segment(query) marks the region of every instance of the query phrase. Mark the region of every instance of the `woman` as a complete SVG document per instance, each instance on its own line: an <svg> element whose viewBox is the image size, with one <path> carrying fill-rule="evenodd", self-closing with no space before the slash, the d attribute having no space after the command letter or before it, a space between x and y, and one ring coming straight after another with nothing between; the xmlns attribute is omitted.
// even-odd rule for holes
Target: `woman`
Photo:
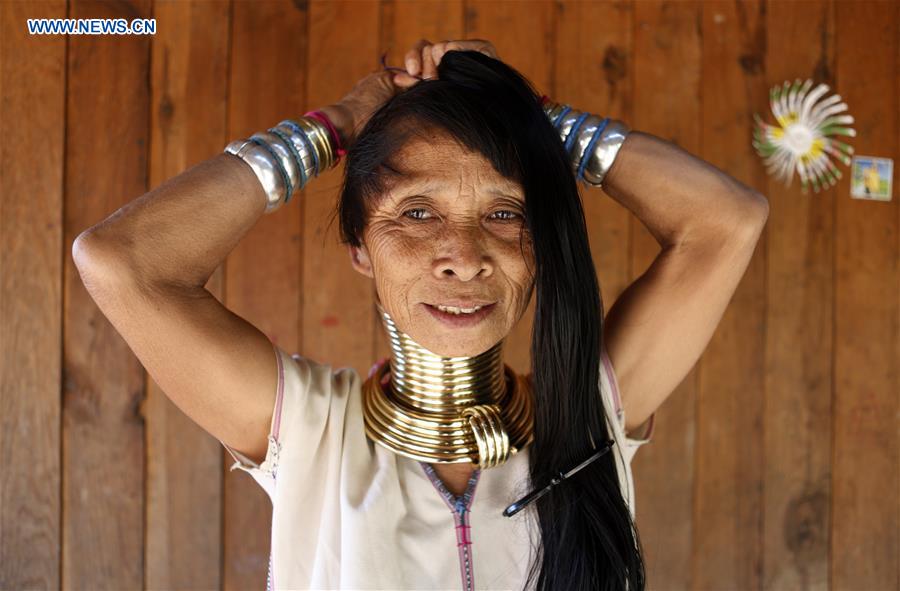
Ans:
<svg viewBox="0 0 900 591"><path fill-rule="evenodd" d="M369 74L339 103L230 144L225 153L196 166L134 201L78 238L72 252L89 291L164 391L189 416L219 440L268 493L274 504L270 588L643 589L645 575L636 528L630 458L652 435L654 411L690 370L705 346L749 261L767 215L766 199L725 174L665 142L539 97L524 78L497 59L493 46L482 39L431 44L423 39L406 54L407 72ZM392 341L392 358L376 363L365 380L350 368L337 369L285 351L218 303L203 287L210 275L261 214L276 210L319 172L332 167L346 153L345 179L336 211L354 268L375 282L378 312ZM605 322L576 181L598 185L638 214L664 248L651 268L621 295ZM531 374L519 376L501 362L502 344L535 295Z"/></svg>

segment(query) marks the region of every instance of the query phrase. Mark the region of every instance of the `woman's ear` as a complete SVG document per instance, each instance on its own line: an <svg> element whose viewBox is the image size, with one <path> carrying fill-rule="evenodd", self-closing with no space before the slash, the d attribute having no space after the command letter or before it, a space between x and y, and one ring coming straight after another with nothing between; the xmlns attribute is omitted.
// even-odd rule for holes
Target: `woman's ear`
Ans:
<svg viewBox="0 0 900 591"><path fill-rule="evenodd" d="M351 244L348 248L353 268L367 277L374 278L371 261L365 246L352 246Z"/></svg>

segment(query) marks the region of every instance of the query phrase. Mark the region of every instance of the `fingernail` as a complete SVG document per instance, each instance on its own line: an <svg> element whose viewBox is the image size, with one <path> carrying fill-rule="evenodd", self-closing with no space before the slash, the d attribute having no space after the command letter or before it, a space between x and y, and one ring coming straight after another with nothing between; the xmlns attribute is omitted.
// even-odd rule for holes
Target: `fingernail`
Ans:
<svg viewBox="0 0 900 591"><path fill-rule="evenodd" d="M413 59L411 58L406 60L406 65L407 69L410 74L415 75L417 72L417 62Z"/></svg>

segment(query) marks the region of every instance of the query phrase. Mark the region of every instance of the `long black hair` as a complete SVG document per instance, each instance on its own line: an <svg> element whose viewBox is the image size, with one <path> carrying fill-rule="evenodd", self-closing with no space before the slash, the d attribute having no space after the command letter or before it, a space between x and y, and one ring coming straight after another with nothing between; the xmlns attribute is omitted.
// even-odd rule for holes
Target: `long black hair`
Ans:
<svg viewBox="0 0 900 591"><path fill-rule="evenodd" d="M536 304L531 347L535 417L534 438L529 454L530 477L535 486L543 487L561 470L567 470L589 456L596 447L611 438L599 389L603 305L589 246L586 223L570 159L558 134L544 113L530 81L506 63L475 51L449 51L441 58L436 79L423 80L389 100L376 111L360 131L346 156L344 181L336 211L344 243L359 247L370 207L393 177L387 162L411 136L424 129L438 129L489 160L498 173L521 184L525 197L525 231L529 232L533 244ZM645 578L640 540L628 506L622 497L614 454L609 452L535 502L541 539L523 587L527 588L537 579L537 590L644 590Z"/></svg>

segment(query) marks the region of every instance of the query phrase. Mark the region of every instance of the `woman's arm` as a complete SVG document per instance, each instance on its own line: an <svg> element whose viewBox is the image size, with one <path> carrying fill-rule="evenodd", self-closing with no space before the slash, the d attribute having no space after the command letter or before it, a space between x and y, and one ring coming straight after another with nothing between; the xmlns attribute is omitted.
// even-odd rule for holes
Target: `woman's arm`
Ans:
<svg viewBox="0 0 900 591"><path fill-rule="evenodd" d="M125 205L104 220L84 231L73 243L73 256L80 269L103 269L115 267L116 273L105 277L109 281L123 280L138 281L149 286L176 286L184 288L203 288L215 270L265 212L266 196L259 181L251 168L238 157L223 152L196 165ZM334 105L321 109L331 118L343 140L347 138L352 119L341 105Z"/></svg>
<svg viewBox="0 0 900 591"><path fill-rule="evenodd" d="M701 238L706 232L730 233L744 226L754 226L767 215L768 203L764 196L707 162L694 156L677 145L650 134L634 130L628 134L605 178L602 187L607 194L629 210L644 224L662 247L672 246L688 239Z"/></svg>
<svg viewBox="0 0 900 591"><path fill-rule="evenodd" d="M620 295L606 315L603 338L617 377L628 432L640 428L688 374L706 348L749 263L769 213L766 198L720 170L671 143L646 133L632 131L623 143L602 184L605 192L635 214L663 248L649 268Z"/></svg>
<svg viewBox="0 0 900 591"><path fill-rule="evenodd" d="M253 169L238 157L224 152L202 162L117 210L113 215L81 234L72 245L73 258L88 293L158 385L180 410L215 438L260 464L266 456L280 366L268 336L226 307L204 287L213 271L263 214L268 199ZM341 112L335 112L336 125L341 121Z"/></svg>

